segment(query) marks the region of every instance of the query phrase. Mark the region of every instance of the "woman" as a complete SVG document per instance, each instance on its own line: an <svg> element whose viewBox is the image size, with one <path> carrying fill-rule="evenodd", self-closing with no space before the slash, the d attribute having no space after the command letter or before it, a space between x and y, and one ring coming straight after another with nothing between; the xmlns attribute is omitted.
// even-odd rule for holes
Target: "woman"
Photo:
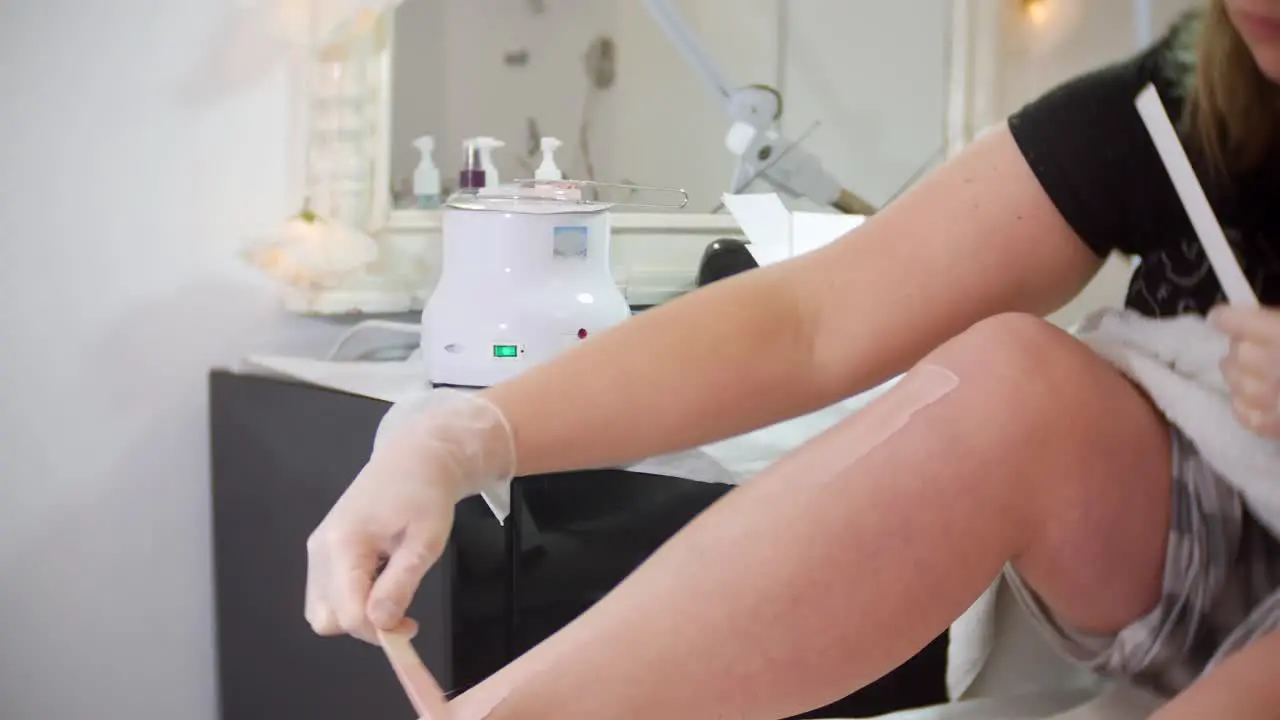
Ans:
<svg viewBox="0 0 1280 720"><path fill-rule="evenodd" d="M1149 81L1184 120L1184 139L1263 305L1280 305L1280 0L1214 0L1203 17L1187 21L1135 60L1075 80L1039 99L842 241L786 263L739 276L652 311L479 399L443 394L386 440L310 540L307 617L317 632L371 637L374 627L397 627L417 583L444 546L455 501L523 474L605 465L703 444L819 408L906 372L902 382L872 406L810 443L704 513L592 611L454 704L463 716L514 719L780 717L821 706L873 681L918 651L969 606L1003 569L1058 645L1100 671L1125 676L1174 698L1160 717L1270 717L1280 698L1280 543L1134 385L1080 342L1038 319L1079 293L1113 249L1142 257L1126 305L1151 317L1212 311L1223 296L1132 104ZM1233 341L1223 366L1241 423L1260 435L1280 438L1280 312L1219 308L1211 318ZM1167 559L1188 543L1216 551L1214 580L1165 571Z"/></svg>

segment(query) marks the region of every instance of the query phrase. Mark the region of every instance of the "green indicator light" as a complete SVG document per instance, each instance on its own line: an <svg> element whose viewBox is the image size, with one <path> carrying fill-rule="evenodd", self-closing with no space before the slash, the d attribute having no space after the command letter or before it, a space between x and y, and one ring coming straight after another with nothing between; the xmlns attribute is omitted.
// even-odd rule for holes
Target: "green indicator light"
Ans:
<svg viewBox="0 0 1280 720"><path fill-rule="evenodd" d="M493 356L496 358L514 358L518 356L518 347L515 345L495 345L493 347Z"/></svg>

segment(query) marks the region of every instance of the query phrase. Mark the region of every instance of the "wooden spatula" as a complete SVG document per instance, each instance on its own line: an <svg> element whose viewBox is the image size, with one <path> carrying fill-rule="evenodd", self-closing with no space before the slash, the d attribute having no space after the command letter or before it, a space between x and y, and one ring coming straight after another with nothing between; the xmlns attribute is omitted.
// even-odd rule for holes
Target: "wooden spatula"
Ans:
<svg viewBox="0 0 1280 720"><path fill-rule="evenodd" d="M378 630L378 639L413 707L421 720L451 720L451 715L443 691L423 662L411 643L412 633L400 633Z"/></svg>

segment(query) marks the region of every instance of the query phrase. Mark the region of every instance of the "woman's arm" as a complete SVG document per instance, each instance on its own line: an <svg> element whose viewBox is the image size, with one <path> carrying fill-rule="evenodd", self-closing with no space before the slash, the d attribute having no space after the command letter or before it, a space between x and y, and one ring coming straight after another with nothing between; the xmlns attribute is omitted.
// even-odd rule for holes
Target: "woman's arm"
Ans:
<svg viewBox="0 0 1280 720"><path fill-rule="evenodd" d="M520 475L619 463L711 442L829 405L899 374L930 350L982 318L1005 311L1051 313L1078 293L1100 266L1100 259L1077 238L1040 186L1006 128L987 136L854 232L827 247L780 264L731 278L638 316L549 363L488 391L488 398L504 411L515 433Z"/></svg>
<svg viewBox="0 0 1280 720"><path fill-rule="evenodd" d="M841 398L901 372L931 350L981 318L1006 311L1048 313L1075 296L1101 261L1075 236L1041 188L1006 130L988 136L855 232L834 245L784 264L725 281L645 316L554 363L493 391L515 425L523 473L599 463L649 454L728 435ZM480 720L501 699L547 664L555 671L562 666L545 643L458 699L455 704L458 720ZM636 613L627 621L643 633L661 636L662 613Z"/></svg>

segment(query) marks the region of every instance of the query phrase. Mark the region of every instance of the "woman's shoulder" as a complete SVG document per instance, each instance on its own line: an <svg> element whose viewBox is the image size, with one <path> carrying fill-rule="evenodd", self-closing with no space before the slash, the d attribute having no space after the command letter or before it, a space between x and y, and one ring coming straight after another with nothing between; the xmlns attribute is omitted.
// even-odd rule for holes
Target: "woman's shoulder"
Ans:
<svg viewBox="0 0 1280 720"><path fill-rule="evenodd" d="M1133 102L1147 84L1155 84L1172 117L1179 117L1195 76L1197 43L1201 22L1199 13L1189 13L1176 22L1157 42L1139 54L1070 80L1031 102L1009 118L1008 125L1018 147L1046 192L1078 235L1101 256L1114 250L1142 254L1153 234L1162 234L1163 228L1134 228L1132 218L1160 210L1177 201L1171 190Z"/></svg>

